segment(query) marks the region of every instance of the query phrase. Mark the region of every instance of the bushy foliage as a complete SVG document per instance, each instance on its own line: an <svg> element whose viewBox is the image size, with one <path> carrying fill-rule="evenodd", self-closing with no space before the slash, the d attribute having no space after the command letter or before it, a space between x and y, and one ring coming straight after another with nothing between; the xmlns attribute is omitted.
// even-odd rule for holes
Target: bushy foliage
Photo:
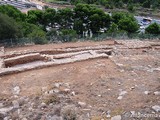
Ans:
<svg viewBox="0 0 160 120"><path fill-rule="evenodd" d="M124 12L115 12L114 14L113 12L112 18L114 23L118 25L118 29L121 30L123 30L129 33L133 33L137 32L139 28L138 23L134 17L134 16L128 13Z"/></svg>
<svg viewBox="0 0 160 120"><path fill-rule="evenodd" d="M146 34L147 33L154 34L160 34L160 25L156 24L158 23L154 23L150 25L145 29Z"/></svg>
<svg viewBox="0 0 160 120"><path fill-rule="evenodd" d="M99 4L105 6L107 8L113 7L113 6L117 8L121 8L125 5L123 4L138 4L142 6L143 7L150 8L151 6L154 7L159 8L160 6L160 0L70 0L72 4L82 3L93 4Z"/></svg>
<svg viewBox="0 0 160 120"><path fill-rule="evenodd" d="M15 20L11 18L6 15L0 13L0 40L14 38L22 37L21 27L22 27L20 24L16 23L16 21Z"/></svg>
<svg viewBox="0 0 160 120"><path fill-rule="evenodd" d="M60 36L63 38L60 38L64 41L62 42L66 42L73 41L71 40L77 36L77 34L75 30L67 29L62 29L60 32Z"/></svg>
<svg viewBox="0 0 160 120"><path fill-rule="evenodd" d="M135 6L133 4L129 4L127 8L129 10L127 11L134 12L135 12Z"/></svg>
<svg viewBox="0 0 160 120"><path fill-rule="evenodd" d="M26 17L26 15L21 12L21 11L14 7L9 5L1 5L0 8L0 13L8 15L10 17L11 17L17 21L24 21Z"/></svg>
<svg viewBox="0 0 160 120"><path fill-rule="evenodd" d="M38 38L43 38L43 41L39 39L40 42L43 43L45 42L46 44L46 40L44 39L45 35L45 31L44 31L35 23L38 21L40 21L40 12L38 12L34 13L38 16L35 16L32 14L32 11L30 11L30 15L31 13L33 16L29 15L31 23L27 21L29 20L26 14L24 14L16 8L12 6L8 5L1 5L0 8L0 40L7 39L12 39L25 37L29 37L34 36L34 38L40 37Z"/></svg>
<svg viewBox="0 0 160 120"><path fill-rule="evenodd" d="M99 34L103 30L106 32L111 33L116 32L123 31L126 33L135 33L137 32L139 28L138 23L132 14L125 12L115 12L111 15L107 13L105 13L102 9L98 8L94 5L86 4L76 4L76 6L72 9L68 8L56 10L55 9L47 8L46 9L42 11L38 10L31 10L25 15L15 8L7 5L8 6L0 6L0 11L1 15L0 30L1 30L0 35L1 39L18 38L23 37L27 37L32 38L35 43L42 44L47 43L46 37L49 40L53 38L55 36L60 36L64 37L65 41L70 41L71 41L71 39L77 36L86 36L84 35L90 36L91 34L95 35ZM107 1L103 0L98 1L102 4L108 5L112 6L114 1L116 0L113 0L110 4L109 0ZM152 33L153 29L155 27L158 31L158 26L157 29L155 25L146 29L147 34L148 33ZM129 4L130 3L136 3L136 1L132 0L128 1ZM121 0L121 2L123 2L127 3L128 2L127 1ZM143 4L143 1L141 1L141 4ZM89 2L90 3L92 1L88 1L87 3ZM66 36L67 37L69 38L66 40ZM7 10L7 12L5 11L3 10ZM132 7L131 10L133 10ZM96 0L94 1L97 2ZM4 26L6 25L7 27Z"/></svg>
<svg viewBox="0 0 160 120"><path fill-rule="evenodd" d="M132 21L131 19L127 18L123 19L122 19L118 22L118 26L120 30L124 30L128 32L129 33L134 33L138 31L139 27L136 21Z"/></svg>

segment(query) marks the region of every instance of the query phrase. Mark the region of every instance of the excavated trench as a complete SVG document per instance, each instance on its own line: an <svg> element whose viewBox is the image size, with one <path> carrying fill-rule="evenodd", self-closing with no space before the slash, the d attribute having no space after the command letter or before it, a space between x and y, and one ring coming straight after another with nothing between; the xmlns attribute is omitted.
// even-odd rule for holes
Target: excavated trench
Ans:
<svg viewBox="0 0 160 120"><path fill-rule="evenodd" d="M22 55L18 56L5 59L4 60L5 66L6 68L21 64L24 64L36 61L44 61L44 57L43 57L38 53L32 53L34 54L30 54Z"/></svg>
<svg viewBox="0 0 160 120"><path fill-rule="evenodd" d="M31 50L19 52L8 53L4 54L4 49L2 46L0 49L0 75L4 75L14 73L16 73L33 69L42 68L57 65L65 64L82 61L91 59L102 58L107 58L111 55L119 55L128 54L128 50L130 54L137 54L141 51L147 51L147 49L154 49L159 48L160 44L160 43L136 41L119 41L121 40L117 41L115 45L102 45L98 46L78 47L71 47L56 49L44 49L37 51L31 51ZM139 52L138 52L134 50L139 50Z"/></svg>
<svg viewBox="0 0 160 120"><path fill-rule="evenodd" d="M108 58L108 56L112 54L112 48L109 46L97 46L93 47L87 47L71 48L59 49L47 50L35 51L31 52L31 51L19 53L7 54L6 55L3 53L0 58L0 64L1 66L0 75L2 75L20 72L28 70L40 68L47 67L55 65L59 65L64 64L76 62L90 59L101 58Z"/></svg>

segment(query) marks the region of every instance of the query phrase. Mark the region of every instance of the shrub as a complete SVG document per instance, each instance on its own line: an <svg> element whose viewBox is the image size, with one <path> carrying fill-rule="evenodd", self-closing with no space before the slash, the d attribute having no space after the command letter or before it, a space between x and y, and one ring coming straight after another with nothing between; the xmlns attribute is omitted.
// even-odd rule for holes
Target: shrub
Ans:
<svg viewBox="0 0 160 120"><path fill-rule="evenodd" d="M110 5L109 4L105 4L105 8L108 9L110 9Z"/></svg>
<svg viewBox="0 0 160 120"><path fill-rule="evenodd" d="M63 107L61 111L61 114L63 118L63 120L76 120L77 119L76 110L75 106L68 105L68 106Z"/></svg>
<svg viewBox="0 0 160 120"><path fill-rule="evenodd" d="M49 106L50 103L54 103L55 104L60 102L60 99L57 95L53 94L55 95L50 95L46 96L45 100L44 98L44 103L48 104Z"/></svg>
<svg viewBox="0 0 160 120"><path fill-rule="evenodd" d="M72 41L77 35L77 34L75 30L67 29L62 29L60 32L60 34L62 38L63 41L66 42Z"/></svg>
<svg viewBox="0 0 160 120"><path fill-rule="evenodd" d="M160 25L156 24L158 23L154 23L150 25L145 29L146 34L147 33L154 34L160 34Z"/></svg>
<svg viewBox="0 0 160 120"><path fill-rule="evenodd" d="M33 37L32 40L35 44L47 44L48 42L45 38L37 37Z"/></svg>
<svg viewBox="0 0 160 120"><path fill-rule="evenodd" d="M135 10L135 8L133 4L128 5L128 8L127 8L130 12L134 12Z"/></svg>
<svg viewBox="0 0 160 120"><path fill-rule="evenodd" d="M34 31L27 36L31 39L32 39L32 41L36 44L45 44L49 41L47 41L45 32L40 29L38 29Z"/></svg>

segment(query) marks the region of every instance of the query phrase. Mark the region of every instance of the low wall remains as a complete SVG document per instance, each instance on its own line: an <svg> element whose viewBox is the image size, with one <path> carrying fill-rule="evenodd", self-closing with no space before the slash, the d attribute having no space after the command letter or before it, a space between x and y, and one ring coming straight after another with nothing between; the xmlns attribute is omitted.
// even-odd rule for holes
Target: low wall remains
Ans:
<svg viewBox="0 0 160 120"><path fill-rule="evenodd" d="M39 53L32 53L34 54L29 54L17 56L16 57L8 58L4 60L5 64L6 67L10 67L18 64L22 64L31 62L39 60L44 60L44 56L43 58Z"/></svg>
<svg viewBox="0 0 160 120"><path fill-rule="evenodd" d="M0 57L0 69L5 67L4 60L4 59ZM4 54L4 47L0 47L0 56L3 56Z"/></svg>

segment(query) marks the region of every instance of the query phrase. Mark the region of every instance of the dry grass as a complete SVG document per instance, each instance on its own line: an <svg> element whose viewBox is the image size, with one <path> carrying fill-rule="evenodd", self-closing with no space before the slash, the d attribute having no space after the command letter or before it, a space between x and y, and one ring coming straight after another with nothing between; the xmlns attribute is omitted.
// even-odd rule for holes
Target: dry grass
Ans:
<svg viewBox="0 0 160 120"><path fill-rule="evenodd" d="M60 98L55 94L51 94L53 95L47 95L44 99L44 104L45 102L48 106L50 103L57 104L55 103L60 103Z"/></svg>

